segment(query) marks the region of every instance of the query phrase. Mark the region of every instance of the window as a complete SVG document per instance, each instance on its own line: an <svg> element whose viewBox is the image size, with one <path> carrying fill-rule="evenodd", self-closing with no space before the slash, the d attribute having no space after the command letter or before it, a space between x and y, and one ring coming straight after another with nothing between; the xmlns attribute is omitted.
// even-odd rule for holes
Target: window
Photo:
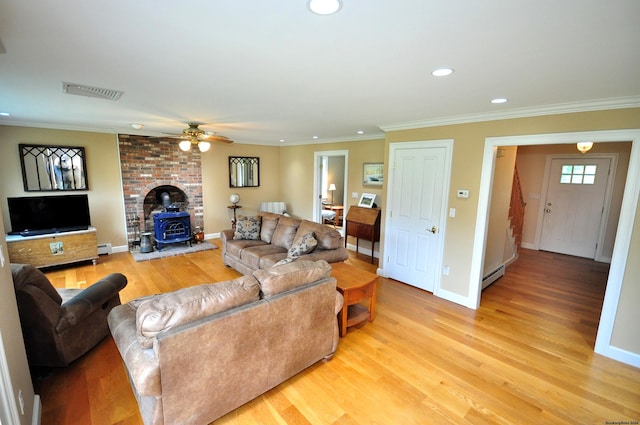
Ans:
<svg viewBox="0 0 640 425"><path fill-rule="evenodd" d="M561 184L587 184L591 185L595 183L595 180L597 165L563 165L562 167L560 181Z"/></svg>

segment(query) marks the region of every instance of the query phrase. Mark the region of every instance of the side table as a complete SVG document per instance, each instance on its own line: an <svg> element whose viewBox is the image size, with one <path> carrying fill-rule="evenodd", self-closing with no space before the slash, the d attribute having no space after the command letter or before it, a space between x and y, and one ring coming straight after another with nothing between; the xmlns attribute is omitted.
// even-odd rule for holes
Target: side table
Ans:
<svg viewBox="0 0 640 425"><path fill-rule="evenodd" d="M337 290L344 296L344 302L342 310L338 313L339 332L341 337L344 337L347 333L348 328L359 324L367 320L370 322L374 320L375 316L375 308L378 276L374 274L345 263L332 263L332 276L336 278L337 282Z"/></svg>

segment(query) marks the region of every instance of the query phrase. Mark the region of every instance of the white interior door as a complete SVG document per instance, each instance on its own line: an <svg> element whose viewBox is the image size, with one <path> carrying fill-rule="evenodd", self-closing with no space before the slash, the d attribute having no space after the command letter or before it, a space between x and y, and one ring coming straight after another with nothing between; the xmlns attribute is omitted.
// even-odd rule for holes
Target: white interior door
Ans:
<svg viewBox="0 0 640 425"><path fill-rule="evenodd" d="M447 152L447 147L434 147L395 149L390 170L391 175L388 199L390 203L386 229L385 262L385 271L387 276L411 285L433 292L441 270L443 242L443 208L448 187L445 175Z"/></svg>
<svg viewBox="0 0 640 425"><path fill-rule="evenodd" d="M543 222L540 243L540 249L564 254L594 259L604 210L604 204L608 181L610 173L611 162L610 158L586 158L555 158L551 160L548 187L544 205Z"/></svg>

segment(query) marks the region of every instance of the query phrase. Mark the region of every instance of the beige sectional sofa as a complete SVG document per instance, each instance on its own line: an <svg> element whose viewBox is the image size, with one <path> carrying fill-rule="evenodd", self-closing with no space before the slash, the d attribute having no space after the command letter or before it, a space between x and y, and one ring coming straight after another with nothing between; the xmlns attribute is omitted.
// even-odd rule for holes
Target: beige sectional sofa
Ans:
<svg viewBox="0 0 640 425"><path fill-rule="evenodd" d="M339 337L336 315L343 305L343 298L336 290L336 281L331 275L331 266L325 261L297 261L257 272L231 281L196 286L165 294L142 298L114 308L108 316L109 327L122 357L145 424L204 424L209 423L253 399L318 361L331 358L336 350Z"/></svg>
<svg viewBox="0 0 640 425"><path fill-rule="evenodd" d="M244 274L250 274L257 269L267 269L278 263L302 259L310 261L324 260L330 263L343 261L349 258L348 250L344 246L344 239L336 229L317 223L276 214L263 212L257 217L248 217L238 220L235 231L229 229L221 232L222 248L222 256L224 264Z"/></svg>

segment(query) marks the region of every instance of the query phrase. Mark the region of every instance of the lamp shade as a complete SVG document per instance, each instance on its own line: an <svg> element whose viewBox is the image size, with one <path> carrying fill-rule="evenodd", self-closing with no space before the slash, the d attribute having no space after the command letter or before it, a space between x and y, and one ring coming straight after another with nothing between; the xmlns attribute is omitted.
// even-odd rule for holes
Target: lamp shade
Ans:
<svg viewBox="0 0 640 425"><path fill-rule="evenodd" d="M329 191L335 191L336 189L335 183L334 185L333 183L329 185L328 190Z"/></svg>
<svg viewBox="0 0 640 425"><path fill-rule="evenodd" d="M211 145L211 143L206 141L200 141L198 144L199 150L202 152L206 152L210 149Z"/></svg>
<svg viewBox="0 0 640 425"><path fill-rule="evenodd" d="M229 199L231 203L235 205L236 204L240 201L240 197L239 194L235 193L231 194Z"/></svg>

